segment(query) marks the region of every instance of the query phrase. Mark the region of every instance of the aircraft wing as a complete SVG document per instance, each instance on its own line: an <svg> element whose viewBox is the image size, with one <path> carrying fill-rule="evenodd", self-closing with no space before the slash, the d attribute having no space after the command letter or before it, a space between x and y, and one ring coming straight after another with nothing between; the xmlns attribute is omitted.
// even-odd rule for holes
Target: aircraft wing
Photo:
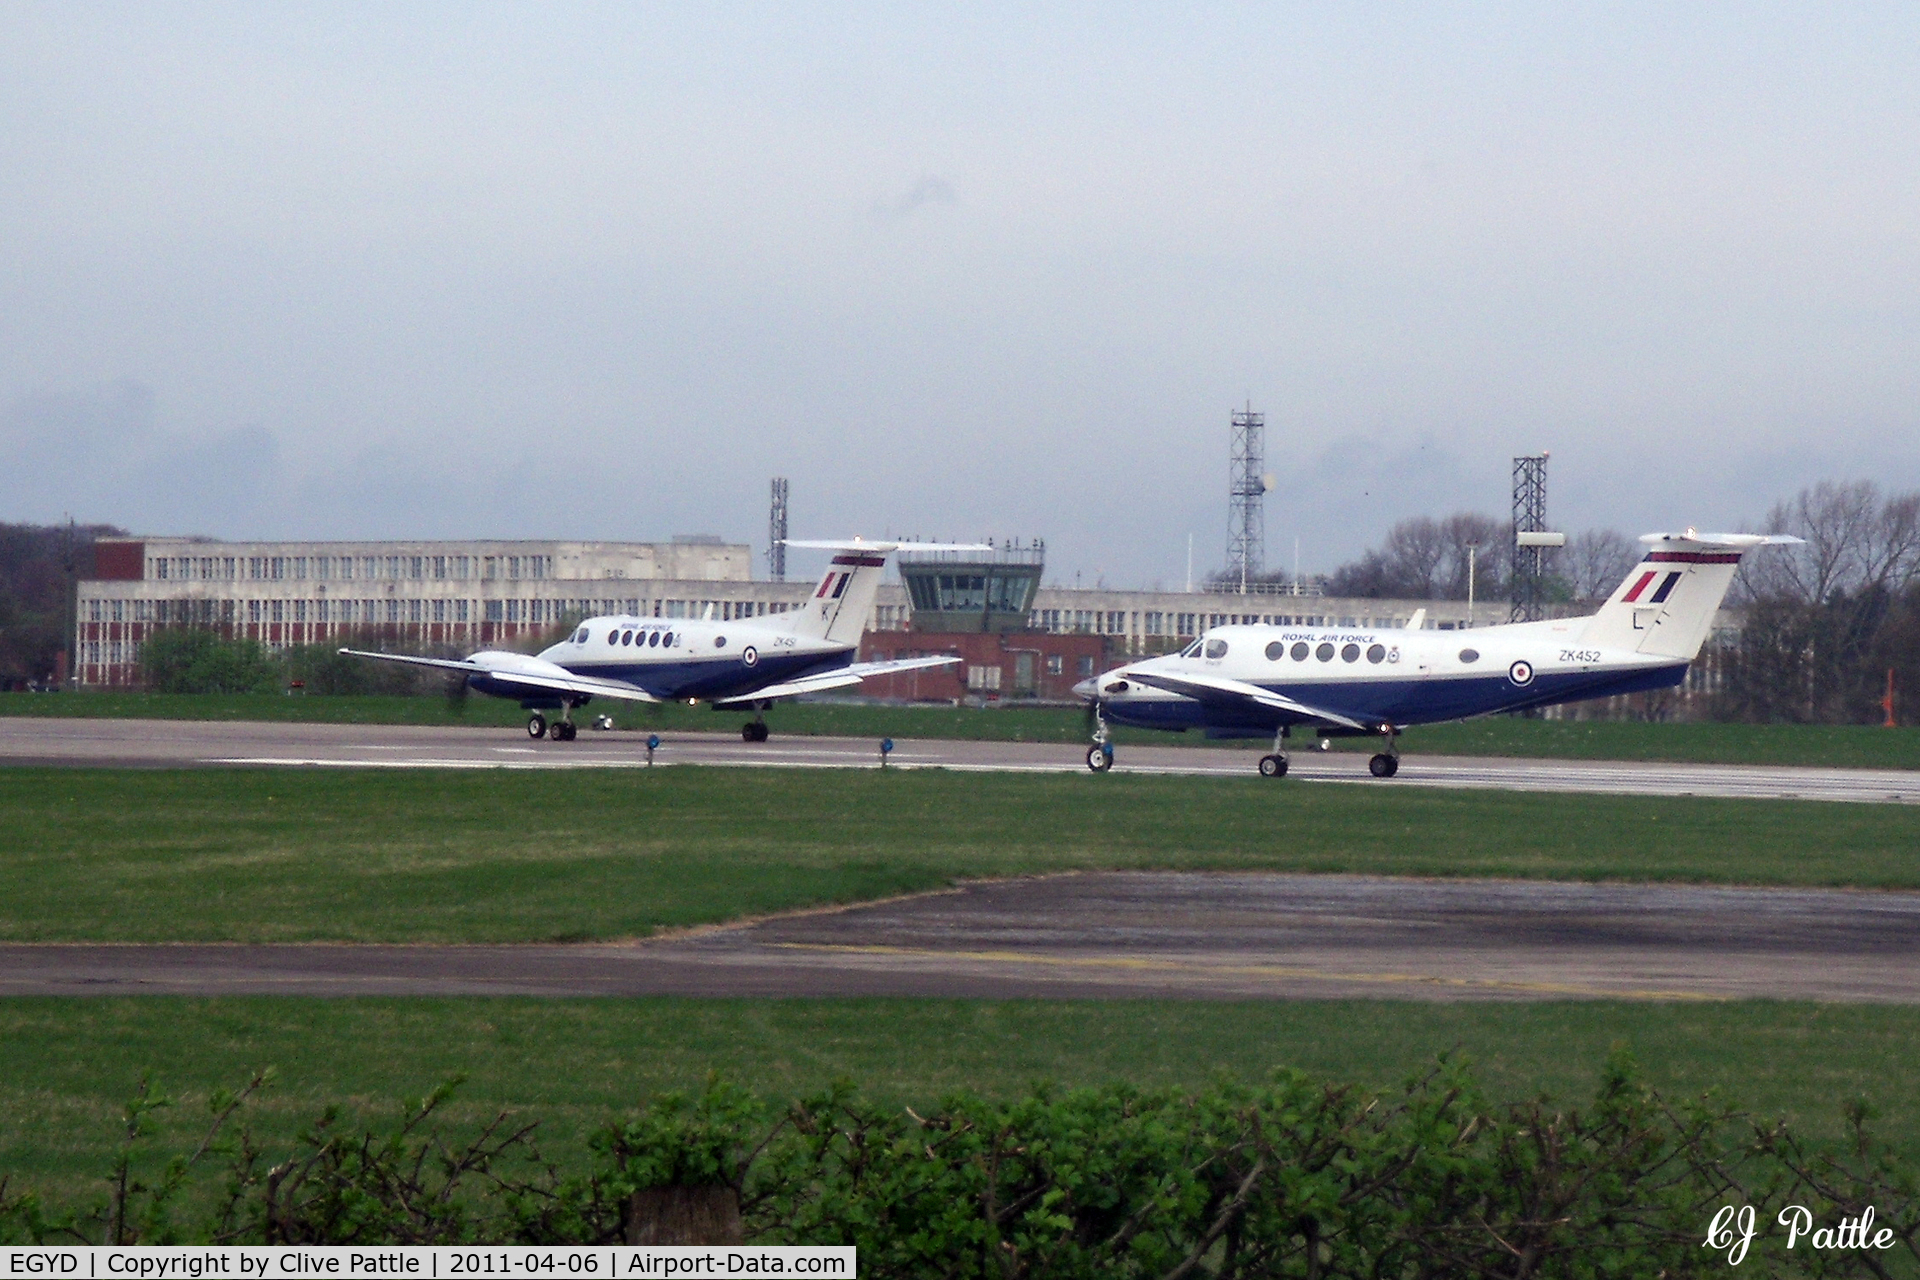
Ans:
<svg viewBox="0 0 1920 1280"><path fill-rule="evenodd" d="M1127 671L1124 678L1204 702L1223 703L1249 702L1263 707L1286 711L1310 720L1316 720L1364 731L1373 728L1342 714L1304 704L1286 696L1247 682L1200 674L1171 674L1160 672Z"/></svg>
<svg viewBox="0 0 1920 1280"><path fill-rule="evenodd" d="M732 698L715 701L715 707L751 706L760 701L792 697L858 685L862 679L848 668L837 669L772 685Z"/></svg>
<svg viewBox="0 0 1920 1280"><path fill-rule="evenodd" d="M658 703L662 699L632 684L622 681L576 675L556 666L550 671L533 671L514 665L490 665L469 659L451 660L343 649L337 650L340 654L487 676L493 679L544 691L600 696L646 703Z"/></svg>
<svg viewBox="0 0 1920 1280"><path fill-rule="evenodd" d="M719 707L748 706L759 701L791 697L859 685L867 677L894 672L955 664L963 659L953 655L941 655L855 664L773 685L737 697L716 702Z"/></svg>

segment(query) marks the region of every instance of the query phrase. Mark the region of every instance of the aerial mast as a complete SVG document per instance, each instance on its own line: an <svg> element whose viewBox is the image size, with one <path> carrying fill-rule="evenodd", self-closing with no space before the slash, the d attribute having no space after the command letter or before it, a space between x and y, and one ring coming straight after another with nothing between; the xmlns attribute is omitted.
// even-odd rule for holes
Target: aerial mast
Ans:
<svg viewBox="0 0 1920 1280"><path fill-rule="evenodd" d="M1264 532L1263 507L1265 494L1272 485L1272 478L1264 472L1264 414L1251 411L1250 400L1245 408L1232 414L1230 433L1230 500L1227 572L1242 595L1263 570Z"/></svg>

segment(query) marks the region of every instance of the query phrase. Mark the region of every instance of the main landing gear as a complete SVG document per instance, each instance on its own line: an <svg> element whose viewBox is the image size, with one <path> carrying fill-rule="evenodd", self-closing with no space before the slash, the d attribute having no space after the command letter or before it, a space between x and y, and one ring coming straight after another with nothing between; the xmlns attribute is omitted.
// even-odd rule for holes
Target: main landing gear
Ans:
<svg viewBox="0 0 1920 1280"><path fill-rule="evenodd" d="M1382 730L1387 740L1386 750L1372 756L1369 762L1369 768L1372 776L1383 779L1395 777L1399 766L1399 757L1397 749L1397 730L1390 726Z"/></svg>
<svg viewBox="0 0 1920 1280"><path fill-rule="evenodd" d="M1285 776L1289 766L1289 758L1285 748L1285 740L1289 735L1288 727L1282 726L1275 733L1272 753L1262 756L1258 763L1259 772L1264 777L1275 778Z"/></svg>
<svg viewBox="0 0 1920 1280"><path fill-rule="evenodd" d="M768 741L769 729L764 719L764 711L773 704L770 700L753 703L753 707L756 712L756 719L742 726L741 733L743 741L749 743L762 743Z"/></svg>
<svg viewBox="0 0 1920 1280"><path fill-rule="evenodd" d="M538 739L544 736L554 741L573 741L577 736L578 729L571 719L573 704L563 704L560 718L550 722L539 711L531 714L527 723L527 731L530 739Z"/></svg>

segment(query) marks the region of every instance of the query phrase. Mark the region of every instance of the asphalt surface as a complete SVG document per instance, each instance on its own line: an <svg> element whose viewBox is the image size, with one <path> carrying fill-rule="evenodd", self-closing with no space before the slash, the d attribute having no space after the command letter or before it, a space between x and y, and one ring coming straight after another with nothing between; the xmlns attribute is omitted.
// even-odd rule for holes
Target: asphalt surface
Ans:
<svg viewBox="0 0 1920 1280"><path fill-rule="evenodd" d="M114 767L203 767L208 766L551 769L648 767L645 734L583 730L575 742L531 741L518 729L191 721L136 721L0 717L0 764ZM1288 781L1353 783L1378 786L1791 799L1920 804L1920 771L1487 758L1405 755L1396 779L1373 780L1360 752L1294 752ZM767 744L744 744L735 733L675 733L653 754L656 765L689 764L804 768L878 767L878 743L867 739L777 737ZM1084 772L1084 745L901 739L891 757L892 767L1019 772ZM1120 747L1115 772L1203 776L1253 777L1260 744L1236 747Z"/></svg>
<svg viewBox="0 0 1920 1280"><path fill-rule="evenodd" d="M1388 998L1438 1001L1606 998L1669 1001L1764 997L1888 1003L1920 1003L1920 894L1332 876L1134 872L1081 874L970 884L945 892L622 944L489 946L0 945L0 995L354 995L1135 997L1215 999Z"/></svg>

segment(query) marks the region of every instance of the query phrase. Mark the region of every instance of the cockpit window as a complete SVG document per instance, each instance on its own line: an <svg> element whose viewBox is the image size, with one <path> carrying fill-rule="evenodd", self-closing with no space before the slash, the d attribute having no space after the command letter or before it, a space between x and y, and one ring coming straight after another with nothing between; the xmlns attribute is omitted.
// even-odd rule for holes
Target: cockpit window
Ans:
<svg viewBox="0 0 1920 1280"><path fill-rule="evenodd" d="M1205 657L1209 659L1218 659L1224 657L1229 649L1225 640L1214 639L1207 642L1204 651Z"/></svg>
<svg viewBox="0 0 1920 1280"><path fill-rule="evenodd" d="M574 644L585 644L588 639L588 630L585 626L581 626L574 637Z"/></svg>
<svg viewBox="0 0 1920 1280"><path fill-rule="evenodd" d="M1183 650L1180 656L1190 658L1200 656L1205 641L1196 638L1187 648Z"/></svg>

